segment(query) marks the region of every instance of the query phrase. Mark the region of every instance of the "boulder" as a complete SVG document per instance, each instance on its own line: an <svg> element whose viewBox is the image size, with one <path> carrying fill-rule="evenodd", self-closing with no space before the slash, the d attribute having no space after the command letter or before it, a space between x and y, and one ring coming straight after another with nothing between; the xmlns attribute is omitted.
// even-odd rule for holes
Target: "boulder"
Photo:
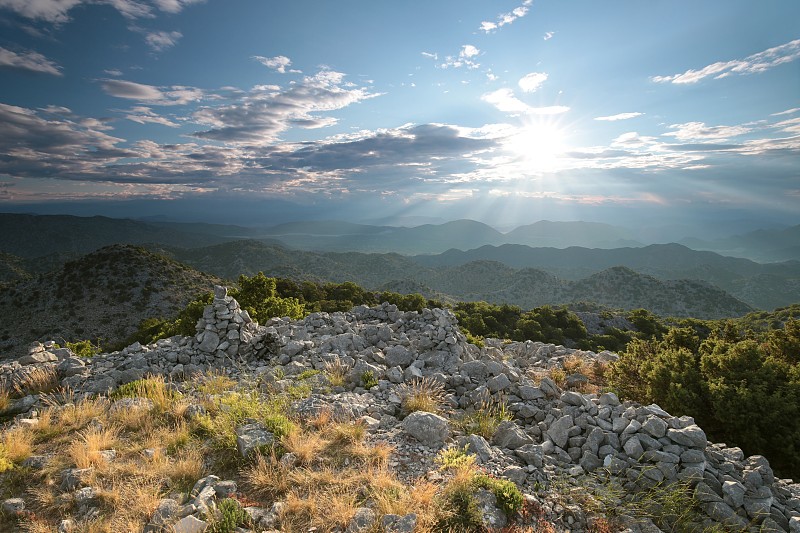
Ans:
<svg viewBox="0 0 800 533"><path fill-rule="evenodd" d="M449 424L446 418L440 416L432 413L417 411L410 414L403 420L402 425L404 431L427 446L436 447L441 446L449 438L450 432Z"/></svg>
<svg viewBox="0 0 800 533"><path fill-rule="evenodd" d="M533 444L534 440L528 435L513 421L504 421L499 424L493 437L494 444L500 447L514 450L528 444Z"/></svg>

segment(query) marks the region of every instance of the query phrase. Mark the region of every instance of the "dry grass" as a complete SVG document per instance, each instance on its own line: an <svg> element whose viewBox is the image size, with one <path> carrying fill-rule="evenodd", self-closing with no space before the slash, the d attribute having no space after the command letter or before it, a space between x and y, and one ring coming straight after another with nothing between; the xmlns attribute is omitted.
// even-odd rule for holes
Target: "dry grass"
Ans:
<svg viewBox="0 0 800 533"><path fill-rule="evenodd" d="M445 401L445 391L444 387L438 380L428 377L420 379L415 379L409 384L403 384L399 386L397 391L402 401L402 409L405 414L409 414L415 411L423 411L433 413L439 413Z"/></svg>
<svg viewBox="0 0 800 533"><path fill-rule="evenodd" d="M21 397L32 394L43 393L47 393L55 390L61 385L58 376L55 366L37 366L18 380L12 384L12 388L14 395Z"/></svg>
<svg viewBox="0 0 800 533"><path fill-rule="evenodd" d="M109 404L108 400L104 398L99 397L73 403L69 403L60 408L57 413L57 426L64 432L75 430L79 430L86 426L91 420L103 417L107 415Z"/></svg>
<svg viewBox="0 0 800 533"><path fill-rule="evenodd" d="M318 433L305 433L300 430L295 430L281 440L281 443L286 450L296 455L298 463L303 466L307 466L311 464L321 451L329 443Z"/></svg>
<svg viewBox="0 0 800 533"><path fill-rule="evenodd" d="M25 460L32 454L33 450L34 435L30 429L24 428L15 428L3 433L0 441L5 457L12 462L18 464Z"/></svg>
<svg viewBox="0 0 800 533"><path fill-rule="evenodd" d="M197 390L202 393L209 395L219 395L234 389L237 382L232 379L219 370L209 370L204 373L198 375L194 378L198 381Z"/></svg>
<svg viewBox="0 0 800 533"><path fill-rule="evenodd" d="M163 376L148 376L144 378L124 385L118 388L111 396L114 400L124 397L138 397L150 399L153 403L155 412L159 414L169 412L175 402L179 399L179 395L172 389L171 384L166 381Z"/></svg>
<svg viewBox="0 0 800 533"><path fill-rule="evenodd" d="M255 494L268 500L275 500L288 493L292 486L288 476L290 468L280 463L274 455L268 456L257 454L254 462L244 473L244 478L246 482Z"/></svg>
<svg viewBox="0 0 800 533"><path fill-rule="evenodd" d="M343 386L346 380L346 377L350 370L349 366L344 363L337 355L330 361L326 362L325 369L330 385L334 387Z"/></svg>
<svg viewBox="0 0 800 533"><path fill-rule="evenodd" d="M3 388L0 388L0 413L2 413L8 409L11 403L10 399L10 395L8 391Z"/></svg>
<svg viewBox="0 0 800 533"><path fill-rule="evenodd" d="M68 454L77 468L87 468L91 466L104 466L106 461L100 452L113 448L117 441L119 429L116 425L105 428L91 427L83 431L77 439L73 440L68 449Z"/></svg>

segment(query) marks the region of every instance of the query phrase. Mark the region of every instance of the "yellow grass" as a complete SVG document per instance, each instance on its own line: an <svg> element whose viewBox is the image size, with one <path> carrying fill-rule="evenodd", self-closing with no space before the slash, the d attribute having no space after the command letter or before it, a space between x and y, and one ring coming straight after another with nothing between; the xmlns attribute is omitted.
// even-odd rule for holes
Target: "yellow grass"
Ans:
<svg viewBox="0 0 800 533"><path fill-rule="evenodd" d="M295 454L300 465L306 466L310 465L320 452L328 443L317 433L306 433L299 430L295 430L283 438L281 442L284 448L289 452Z"/></svg>
<svg viewBox="0 0 800 533"><path fill-rule="evenodd" d="M31 394L50 392L58 388L60 384L56 368L53 366L40 366L35 368L19 380L13 384L13 390L15 394L21 397Z"/></svg>
<svg viewBox="0 0 800 533"><path fill-rule="evenodd" d="M32 431L26 428L16 428L11 430L4 432L2 436L2 445L5 451L6 457L13 462L18 464L25 460L32 454L34 437Z"/></svg>
<svg viewBox="0 0 800 533"><path fill-rule="evenodd" d="M113 448L117 440L119 428L115 426L111 426L107 428L92 427L83 431L77 439L73 440L68 449L68 454L75 464L77 468L87 468L91 466L101 466L105 464L105 460L99 452Z"/></svg>

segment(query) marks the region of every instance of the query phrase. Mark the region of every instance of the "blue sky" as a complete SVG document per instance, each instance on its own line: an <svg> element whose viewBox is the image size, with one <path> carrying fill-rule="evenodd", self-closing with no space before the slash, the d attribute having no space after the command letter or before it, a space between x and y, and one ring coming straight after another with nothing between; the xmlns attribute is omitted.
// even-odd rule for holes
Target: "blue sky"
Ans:
<svg viewBox="0 0 800 533"><path fill-rule="evenodd" d="M0 0L0 209L205 218L240 222L307 217L363 220L394 216L472 218L503 226L548 219L637 224L746 220L761 223L798 224L800 212L800 5L797 1L626 1L470 0L425 2L193 0Z"/></svg>

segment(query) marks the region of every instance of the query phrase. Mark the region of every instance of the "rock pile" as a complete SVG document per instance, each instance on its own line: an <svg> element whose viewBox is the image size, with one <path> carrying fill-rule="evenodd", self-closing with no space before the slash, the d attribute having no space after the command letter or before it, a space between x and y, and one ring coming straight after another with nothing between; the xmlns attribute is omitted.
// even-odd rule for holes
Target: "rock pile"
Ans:
<svg viewBox="0 0 800 533"><path fill-rule="evenodd" d="M538 489L565 479L571 483L601 473L632 494L680 480L689 484L706 517L703 526L716 525L733 530L800 532L800 484L776 478L765 457L745 457L740 448L708 443L705 432L689 417L674 417L656 405L644 406L619 400L613 393L585 394L562 389L538 371L562 364L570 356L598 362L613 360L616 354L578 351L535 342L511 343L489 340L483 348L467 343L450 310L399 311L395 306L357 307L347 313L313 313L301 321L278 317L259 327L221 287L198 323L196 337L163 339L150 346L133 345L121 351L84 360L35 345L29 357L0 368L0 380L14 380L29 367L53 366L64 384L86 394L103 392L147 374L164 375L178 381L210 367L222 369L233 377L258 376L279 390L305 371L344 368L343 385L324 392L321 385L307 398L296 401L292 408L303 417L328 408L337 418L360 419L370 429L370 439L394 444L396 452L389 465L410 478L428 474L432 467L432 457L440 448L453 445L467 448L487 472L512 480L531 499ZM422 378L435 380L445 389L447 408L455 415L473 412L490 404L507 405L514 418L501 424L491 441L455 430L446 417L419 411L403 418L401 385ZM590 526L581 508L539 498L539 502L565 530L586 530ZM200 512L185 512L201 494L219 494L218 485L208 481L208 491L202 486L192 502L162 500L157 516L187 520ZM263 427L251 424L238 429L240 451L243 455L272 438ZM252 510L263 514L265 527L273 510ZM396 516L386 523L401 524L411 519ZM36 398L27 401L27 409L35 407Z"/></svg>

